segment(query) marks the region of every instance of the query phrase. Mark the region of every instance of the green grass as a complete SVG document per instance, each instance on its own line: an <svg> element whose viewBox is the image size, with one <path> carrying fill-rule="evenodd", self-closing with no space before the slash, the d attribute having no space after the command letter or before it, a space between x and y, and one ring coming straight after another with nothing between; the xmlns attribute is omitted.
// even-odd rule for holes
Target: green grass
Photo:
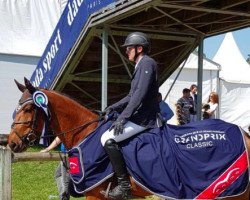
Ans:
<svg viewBox="0 0 250 200"><path fill-rule="evenodd" d="M49 200L49 195L58 196L57 188L56 183L54 178L54 174L55 170L59 163L59 161L38 161L34 162L18 162L12 164L12 200ZM34 147L27 150L32 152L41 150L41 147ZM57 197L52 199L58 199ZM70 199L76 199L75 197ZM85 198L80 198L83 199Z"/></svg>
<svg viewBox="0 0 250 200"><path fill-rule="evenodd" d="M25 162L21 163L14 163L12 166L12 199L15 200L41 200L48 199L48 195L57 195L57 190L53 175L58 162Z"/></svg>

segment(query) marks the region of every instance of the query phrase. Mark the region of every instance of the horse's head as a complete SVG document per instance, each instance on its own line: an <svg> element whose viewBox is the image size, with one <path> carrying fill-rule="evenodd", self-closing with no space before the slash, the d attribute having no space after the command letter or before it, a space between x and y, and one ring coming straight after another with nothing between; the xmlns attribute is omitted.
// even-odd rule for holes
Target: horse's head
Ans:
<svg viewBox="0 0 250 200"><path fill-rule="evenodd" d="M25 77L24 79L25 85L23 85L19 83L15 80L15 82L19 90L23 93L20 99L16 108L14 116L14 120L11 127L11 131L8 138L8 144L12 151L17 152L22 152L26 150L28 146L33 144L38 138L40 138L42 127L42 121L38 119L38 115L41 115L42 113L34 103L33 100L33 93L37 90Z"/></svg>

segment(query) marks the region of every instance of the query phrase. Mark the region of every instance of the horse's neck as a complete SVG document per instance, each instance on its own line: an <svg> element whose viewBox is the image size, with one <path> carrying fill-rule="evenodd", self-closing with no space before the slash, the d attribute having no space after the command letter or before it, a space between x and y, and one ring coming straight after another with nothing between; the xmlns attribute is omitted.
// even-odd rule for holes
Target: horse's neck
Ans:
<svg viewBox="0 0 250 200"><path fill-rule="evenodd" d="M97 122L82 128L76 128L95 120L98 116L79 104L68 97L62 95L52 91L46 93L48 97L49 101L49 107L51 114L51 127L55 133L54 134L59 136L59 137L65 145L66 148L68 149L80 142L88 134L97 126ZM64 132L66 134L60 134Z"/></svg>

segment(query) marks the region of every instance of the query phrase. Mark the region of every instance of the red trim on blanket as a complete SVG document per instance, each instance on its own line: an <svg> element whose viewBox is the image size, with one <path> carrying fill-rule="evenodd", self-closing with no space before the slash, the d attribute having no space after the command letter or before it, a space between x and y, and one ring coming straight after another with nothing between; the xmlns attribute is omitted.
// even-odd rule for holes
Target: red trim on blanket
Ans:
<svg viewBox="0 0 250 200"><path fill-rule="evenodd" d="M218 178L209 186L195 198L196 200L201 199L213 199L217 197L226 189L236 180L240 177L245 170L247 170L248 166L247 154L246 149L243 153L230 167Z"/></svg>

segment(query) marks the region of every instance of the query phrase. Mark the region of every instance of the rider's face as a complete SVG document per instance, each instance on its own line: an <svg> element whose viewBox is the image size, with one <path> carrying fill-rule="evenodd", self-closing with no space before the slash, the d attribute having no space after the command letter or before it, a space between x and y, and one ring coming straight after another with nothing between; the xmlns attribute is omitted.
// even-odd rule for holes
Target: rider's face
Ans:
<svg viewBox="0 0 250 200"><path fill-rule="evenodd" d="M129 61L134 61L135 53L135 47L133 46L129 46L127 47L126 48L126 53L128 56Z"/></svg>

